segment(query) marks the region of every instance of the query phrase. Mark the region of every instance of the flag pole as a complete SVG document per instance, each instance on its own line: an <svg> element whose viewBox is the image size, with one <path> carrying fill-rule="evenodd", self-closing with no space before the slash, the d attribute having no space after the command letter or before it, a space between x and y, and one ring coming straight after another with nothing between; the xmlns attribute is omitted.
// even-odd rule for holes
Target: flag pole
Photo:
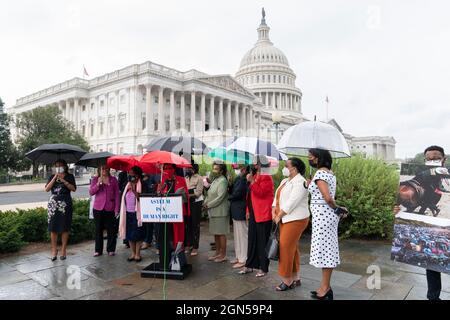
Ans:
<svg viewBox="0 0 450 320"><path fill-rule="evenodd" d="M328 123L329 119L329 103L328 94L326 97L326 120Z"/></svg>

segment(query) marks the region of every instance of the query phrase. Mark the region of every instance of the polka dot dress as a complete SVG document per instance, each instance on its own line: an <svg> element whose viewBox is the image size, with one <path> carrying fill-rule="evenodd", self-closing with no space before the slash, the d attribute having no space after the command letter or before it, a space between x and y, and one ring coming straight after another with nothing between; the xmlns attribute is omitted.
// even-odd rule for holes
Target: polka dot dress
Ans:
<svg viewBox="0 0 450 320"><path fill-rule="evenodd" d="M338 231L339 217L335 214L333 209L326 203L316 183L317 180L322 180L327 183L332 197L335 198L336 188L336 177L330 172L323 170L318 170L308 188L311 195L312 233L310 260L310 264L318 268L335 268L340 262L338 240Z"/></svg>

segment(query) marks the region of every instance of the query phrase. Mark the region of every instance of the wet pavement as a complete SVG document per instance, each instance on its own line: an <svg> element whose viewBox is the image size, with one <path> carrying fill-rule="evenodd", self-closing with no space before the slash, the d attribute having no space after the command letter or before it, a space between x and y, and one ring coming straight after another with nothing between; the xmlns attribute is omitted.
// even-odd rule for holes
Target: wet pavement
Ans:
<svg viewBox="0 0 450 320"><path fill-rule="evenodd" d="M220 263L209 262L207 258L211 253L209 243L213 238L207 234L207 224L203 222L200 248L198 257L188 257L189 262L193 264L193 272L184 280L169 280L141 278L140 270L159 259L154 248L142 251L143 260L139 263L126 261L130 251L122 245L118 246L117 255L113 257L106 256L93 257L93 242L85 243L69 247L67 260L51 262L49 252L39 252L27 255L14 255L0 259L0 299L81 299L85 300L98 299L118 300L129 299L223 299L256 300L273 299L310 300L309 292L319 286L321 271L309 265L309 239L306 235L301 243L301 272L302 286L285 292L278 292L273 288L280 283L277 273L277 262L271 262L269 274L262 278L256 278L254 273L239 275L228 262ZM390 260L390 246L388 242L371 241L345 240L340 243L342 265L333 273L332 284L335 300L364 300L371 299L394 300L426 300L426 281L424 269L395 262ZM440 298L450 301L450 275L442 274L443 291ZM230 233L228 244L228 257L233 258L233 241ZM376 277L379 270L381 277Z"/></svg>

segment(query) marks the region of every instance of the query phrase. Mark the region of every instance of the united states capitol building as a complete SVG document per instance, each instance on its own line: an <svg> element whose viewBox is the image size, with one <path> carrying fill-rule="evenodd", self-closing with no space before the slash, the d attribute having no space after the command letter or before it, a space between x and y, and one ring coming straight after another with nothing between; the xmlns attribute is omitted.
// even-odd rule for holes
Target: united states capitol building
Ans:
<svg viewBox="0 0 450 320"><path fill-rule="evenodd" d="M58 107L66 119L72 122L76 130L86 138L92 151L107 151L119 154L144 152L144 146L156 136L167 135L191 135L203 140L207 145L216 146L226 139L236 135L255 136L276 143L287 128L308 119L302 115L302 92L296 85L296 77L284 53L273 45L269 36L270 29L263 14L262 20L257 30L258 38L254 46L242 58L239 69L234 77L230 75L211 75L197 70L179 71L150 61L125 67L89 80L75 78L17 99L16 104L6 111L14 116L41 106L53 105ZM355 137L343 132L335 120L328 121L343 133L353 151L364 153L369 157L376 157L389 161L395 160L395 141L393 137ZM13 127L13 140L21 133Z"/></svg>

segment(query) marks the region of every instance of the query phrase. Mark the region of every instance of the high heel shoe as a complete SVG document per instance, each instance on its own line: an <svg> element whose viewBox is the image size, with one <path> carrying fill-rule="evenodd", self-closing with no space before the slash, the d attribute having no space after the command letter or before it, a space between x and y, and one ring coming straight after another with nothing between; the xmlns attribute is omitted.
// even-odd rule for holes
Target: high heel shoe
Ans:
<svg viewBox="0 0 450 320"><path fill-rule="evenodd" d="M55 256L51 257L51 261L53 262L57 260L58 251L57 250Z"/></svg>
<svg viewBox="0 0 450 320"><path fill-rule="evenodd" d="M324 296L318 296L316 291L316 295L312 295L313 300L314 299L321 300L333 300L333 292L331 288L330 288Z"/></svg>
<svg viewBox="0 0 450 320"><path fill-rule="evenodd" d="M275 288L277 292L278 291L285 291L295 288L295 286L294 282L292 283L290 284L292 285L287 285L286 283L282 282L279 286Z"/></svg>

